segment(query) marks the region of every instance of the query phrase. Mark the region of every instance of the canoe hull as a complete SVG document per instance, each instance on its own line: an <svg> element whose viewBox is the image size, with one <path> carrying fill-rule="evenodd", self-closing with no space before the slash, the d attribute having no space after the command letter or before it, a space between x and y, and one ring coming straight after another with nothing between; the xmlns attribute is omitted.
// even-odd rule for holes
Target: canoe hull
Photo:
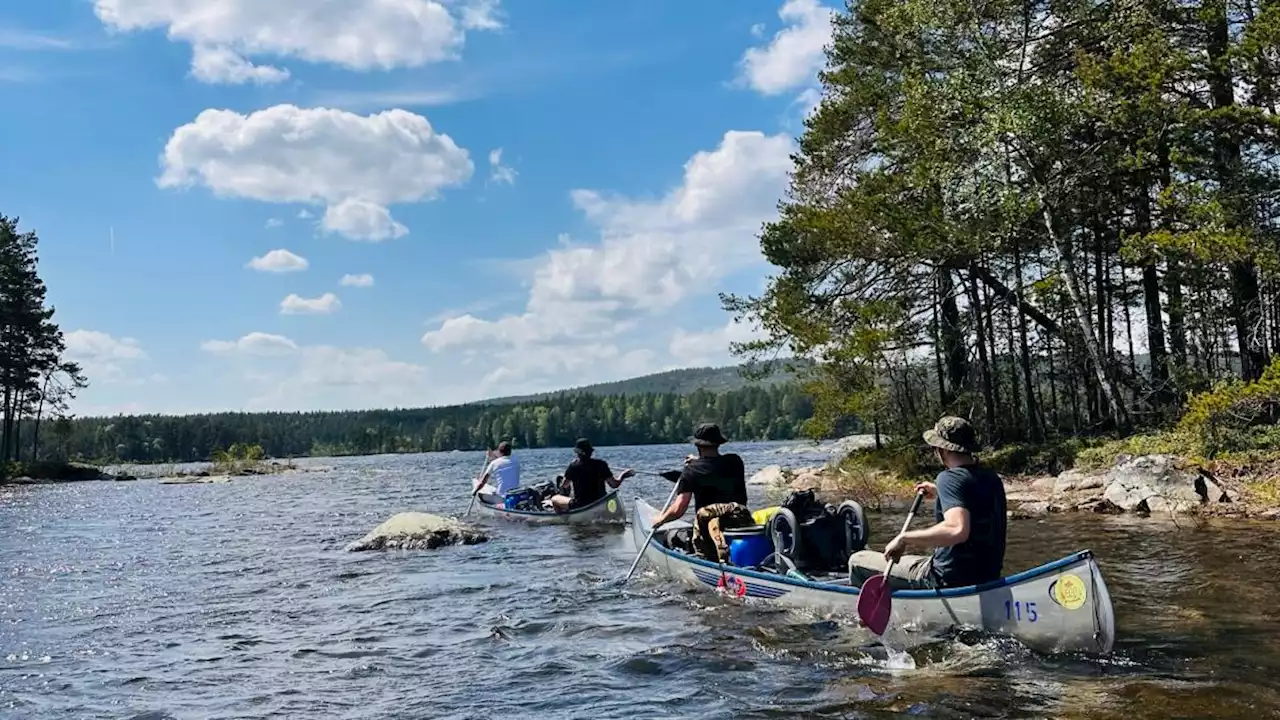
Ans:
<svg viewBox="0 0 1280 720"><path fill-rule="evenodd" d="M541 512L507 509L496 503L496 497L479 496L476 506L480 513L505 520L535 524L626 524L627 513L622 500L615 491L609 493L593 504L565 513Z"/></svg>
<svg viewBox="0 0 1280 720"><path fill-rule="evenodd" d="M938 590L896 591L893 596L891 627L930 632L962 627L1015 637L1027 646L1043 652L1088 652L1104 654L1111 653L1115 632L1114 617L1109 592L1091 552L1083 551L1013 576L979 586ZM643 557L663 575L694 587L740 598L757 598L779 605L857 617L858 589L843 582L817 582L719 564L668 549L656 540L646 546ZM637 497L631 531L638 547L643 542L656 511Z"/></svg>

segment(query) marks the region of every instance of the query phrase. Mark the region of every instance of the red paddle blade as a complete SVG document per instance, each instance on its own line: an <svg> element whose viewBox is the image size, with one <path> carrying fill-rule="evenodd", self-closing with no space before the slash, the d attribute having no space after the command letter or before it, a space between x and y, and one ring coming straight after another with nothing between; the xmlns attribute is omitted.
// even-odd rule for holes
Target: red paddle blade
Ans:
<svg viewBox="0 0 1280 720"><path fill-rule="evenodd" d="M891 599L892 589L888 586L886 576L882 574L868 579L861 588L857 605L858 616L864 625L877 635L882 635L887 627L891 613Z"/></svg>

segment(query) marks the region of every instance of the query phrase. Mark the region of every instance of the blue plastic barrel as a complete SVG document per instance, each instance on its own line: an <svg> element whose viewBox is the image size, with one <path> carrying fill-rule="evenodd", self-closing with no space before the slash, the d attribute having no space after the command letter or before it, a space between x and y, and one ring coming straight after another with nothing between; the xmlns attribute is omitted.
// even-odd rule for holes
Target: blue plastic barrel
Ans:
<svg viewBox="0 0 1280 720"><path fill-rule="evenodd" d="M729 559L732 564L739 567L754 567L763 562L773 551L772 544L763 526L748 527L725 531L724 535L729 547Z"/></svg>

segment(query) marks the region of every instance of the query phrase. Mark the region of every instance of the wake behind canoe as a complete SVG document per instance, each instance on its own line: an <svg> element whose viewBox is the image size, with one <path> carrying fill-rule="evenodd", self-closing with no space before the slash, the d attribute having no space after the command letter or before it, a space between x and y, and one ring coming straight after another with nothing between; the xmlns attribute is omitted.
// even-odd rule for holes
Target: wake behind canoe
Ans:
<svg viewBox="0 0 1280 720"><path fill-rule="evenodd" d="M891 626L933 632L954 628L968 628L1015 637L1029 647L1046 652L1080 652L1111 653L1116 629L1109 591L1092 553L1084 550L1041 566L982 585L931 590L900 590L893 593ZM644 558L666 577L706 590L718 590L739 598L757 598L784 606L806 608L856 617L859 588L850 586L848 577L832 574L812 578L780 573L768 566L746 568L719 564L668 546L669 537L692 526L680 520L663 526L644 549ZM643 542L657 511L638 497L635 502L631 531L638 548Z"/></svg>

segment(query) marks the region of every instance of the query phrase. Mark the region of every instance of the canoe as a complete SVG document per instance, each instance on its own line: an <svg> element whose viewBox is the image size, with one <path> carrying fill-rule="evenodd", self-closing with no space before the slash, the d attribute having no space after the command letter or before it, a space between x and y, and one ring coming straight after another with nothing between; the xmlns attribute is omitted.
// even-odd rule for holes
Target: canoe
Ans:
<svg viewBox="0 0 1280 720"><path fill-rule="evenodd" d="M481 513L507 520L517 521L535 524L625 524L627 515L622 500L615 489L592 504L563 513L510 509L503 507L499 496L488 494L479 494L476 505Z"/></svg>
<svg viewBox="0 0 1280 720"><path fill-rule="evenodd" d="M1023 572L980 585L932 590L900 590L893 593L891 627L934 633L955 628L964 628L1011 636L1033 649L1045 652L1079 652L1109 654L1114 644L1115 622L1109 591L1092 553L1084 550ZM813 578L775 572L768 568L743 568L709 561L667 546L668 535L692 525L682 520L664 525L644 549L644 558L664 576L703 590L711 590L739 598L755 598L779 605L855 617L859 588L850 586L847 575L832 574ZM657 511L637 497L630 530L638 548L643 542Z"/></svg>

